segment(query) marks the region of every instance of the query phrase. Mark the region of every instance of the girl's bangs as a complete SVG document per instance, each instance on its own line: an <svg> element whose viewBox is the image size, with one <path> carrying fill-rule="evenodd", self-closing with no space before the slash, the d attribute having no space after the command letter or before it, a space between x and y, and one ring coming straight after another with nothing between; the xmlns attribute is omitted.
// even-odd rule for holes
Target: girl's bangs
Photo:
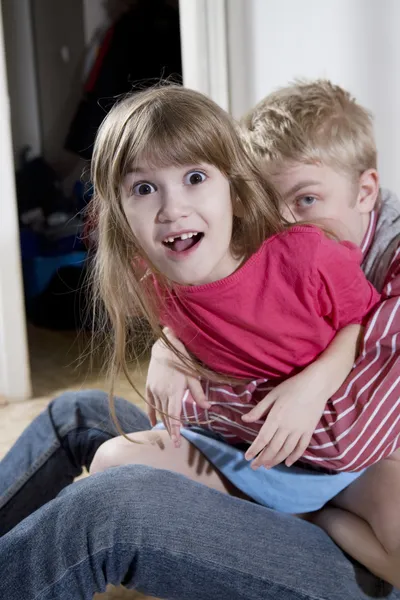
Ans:
<svg viewBox="0 0 400 600"><path fill-rule="evenodd" d="M138 166L143 162L147 167L160 168L174 166L194 165L202 163L211 164L226 173L227 166L223 158L224 153L223 148L225 140L218 136L216 130L206 123L204 118L198 118L192 115L186 118L180 115L177 119L175 114L175 119L168 119L162 116L146 128L146 132L140 136L138 140L132 139L132 143L128 153L129 166Z"/></svg>

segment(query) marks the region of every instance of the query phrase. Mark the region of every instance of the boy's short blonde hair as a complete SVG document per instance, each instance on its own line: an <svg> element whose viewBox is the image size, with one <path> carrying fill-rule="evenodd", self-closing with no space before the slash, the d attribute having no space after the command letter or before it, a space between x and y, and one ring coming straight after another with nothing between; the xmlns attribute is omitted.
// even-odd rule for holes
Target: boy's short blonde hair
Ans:
<svg viewBox="0 0 400 600"><path fill-rule="evenodd" d="M356 177L366 170L377 168L377 154L371 114L356 102L350 93L326 80L317 80L312 82L299 81L270 94L245 116L242 121L243 134L249 150L259 159L274 163L274 167L279 167L281 161L290 161L308 163L321 162Z"/></svg>

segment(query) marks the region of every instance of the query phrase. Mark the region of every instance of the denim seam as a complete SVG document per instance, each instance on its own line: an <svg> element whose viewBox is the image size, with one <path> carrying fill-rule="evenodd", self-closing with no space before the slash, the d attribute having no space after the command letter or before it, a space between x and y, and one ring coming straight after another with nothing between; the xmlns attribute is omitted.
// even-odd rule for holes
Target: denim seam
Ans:
<svg viewBox="0 0 400 600"><path fill-rule="evenodd" d="M33 600L39 600L43 594L47 594L54 586L58 585L67 574L76 567L82 564L86 561L91 560L99 554L110 549L115 549L116 546L130 546L133 544L118 542L110 546L104 547L67 568L59 579L39 592L39 594L34 597ZM320 596L314 596L309 594L305 595L303 591L299 591L289 586L286 586L281 583L278 583L271 580L265 580L264 578L251 575L248 573L224 566L223 570L234 573L240 572L243 575L257 579L262 582L273 584L287 591L293 592L298 596L298 600L328 600ZM208 563L221 570L221 566L214 562L206 558L203 562ZM168 551L172 555L187 557L189 555L176 551L174 552ZM149 545L142 550L151 549L161 552L160 547ZM191 554L190 557L195 558Z"/></svg>

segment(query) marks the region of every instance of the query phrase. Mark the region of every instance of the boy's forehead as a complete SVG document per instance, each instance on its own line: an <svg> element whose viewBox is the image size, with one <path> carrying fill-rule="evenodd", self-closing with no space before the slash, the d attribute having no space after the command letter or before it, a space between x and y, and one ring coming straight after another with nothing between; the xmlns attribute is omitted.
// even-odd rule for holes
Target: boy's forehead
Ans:
<svg viewBox="0 0 400 600"><path fill-rule="evenodd" d="M282 196L290 195L304 188L321 186L339 177L345 176L329 166L321 163L305 163L289 161L280 161L279 165L275 165L271 164L268 169L271 180Z"/></svg>
<svg viewBox="0 0 400 600"><path fill-rule="evenodd" d="M321 166L305 164L303 163L296 163L292 162L280 162L279 165L272 165L268 167L268 172L273 182L280 187L285 188L290 188L294 186L298 186L309 182L315 184L320 182L323 174Z"/></svg>
<svg viewBox="0 0 400 600"><path fill-rule="evenodd" d="M273 177L282 179L308 177L312 173L319 173L324 169L324 165L321 163L311 163L299 162L291 160L281 160L278 162L269 162L268 169L269 174Z"/></svg>

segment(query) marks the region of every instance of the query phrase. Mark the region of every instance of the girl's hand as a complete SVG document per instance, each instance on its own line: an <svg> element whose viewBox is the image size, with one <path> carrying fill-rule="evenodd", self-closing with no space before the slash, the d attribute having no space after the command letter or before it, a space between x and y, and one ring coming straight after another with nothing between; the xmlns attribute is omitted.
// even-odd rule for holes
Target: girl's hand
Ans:
<svg viewBox="0 0 400 600"><path fill-rule="evenodd" d="M189 390L195 402L201 407L206 409L210 407L202 388L200 381L195 377L187 373L187 369L176 355L160 339L153 345L146 383L146 398L148 402L148 415L152 426L156 425L158 412L176 448L180 446L180 435L182 402L185 392ZM165 329L164 333L172 344L183 354L189 356L184 346L173 334L170 330Z"/></svg>
<svg viewBox="0 0 400 600"><path fill-rule="evenodd" d="M318 382L314 379L311 386L310 378L303 372L285 381L279 385L248 413L242 417L242 420L249 423L257 421L267 414L266 420L256 438L245 454L247 460L254 459L251 467L255 469L261 466L270 468L284 461L286 465L290 466L302 456L309 444L314 431L323 413L327 399L323 382Z"/></svg>

